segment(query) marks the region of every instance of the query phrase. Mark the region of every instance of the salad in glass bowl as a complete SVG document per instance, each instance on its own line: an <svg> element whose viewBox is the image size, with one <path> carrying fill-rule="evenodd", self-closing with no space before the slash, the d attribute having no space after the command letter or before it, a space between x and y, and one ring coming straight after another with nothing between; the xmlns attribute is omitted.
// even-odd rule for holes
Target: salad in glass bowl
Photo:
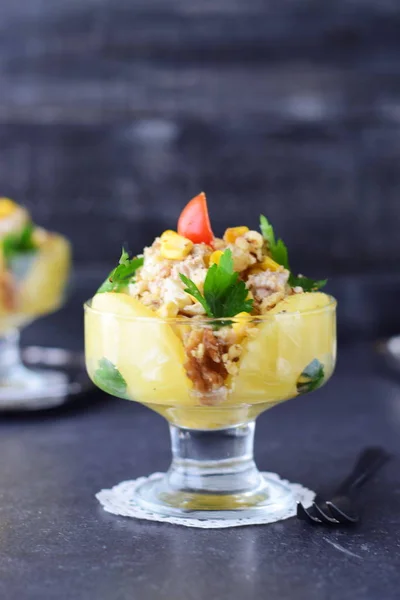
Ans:
<svg viewBox="0 0 400 600"><path fill-rule="evenodd" d="M213 234L207 210L206 198L203 192L191 200L180 215L176 230L166 230L141 254L132 258L123 250L119 263L85 307L85 347L87 370L96 385L112 395L140 402L164 416L170 424L173 460L167 475L146 481L136 489L136 501L142 506L165 515L182 515L198 519L226 519L239 512L246 516L289 507L295 501L285 484L267 478L258 471L253 460L254 421L260 413L283 401L317 389L328 380L334 369L336 350L335 299L319 290L327 283L296 275L290 269L287 248L264 215L260 219L260 231L251 230L245 225L229 227L221 239Z"/></svg>
<svg viewBox="0 0 400 600"><path fill-rule="evenodd" d="M28 407L29 401L48 394L50 387L59 387L65 385L64 377L61 373L49 371L32 371L22 364L19 351L19 331L31 322L39 317L55 311L62 305L70 268L70 245L64 237L56 233L50 232L34 224L27 210L10 199L2 197L0 201L0 408L11 408L14 401Z"/></svg>

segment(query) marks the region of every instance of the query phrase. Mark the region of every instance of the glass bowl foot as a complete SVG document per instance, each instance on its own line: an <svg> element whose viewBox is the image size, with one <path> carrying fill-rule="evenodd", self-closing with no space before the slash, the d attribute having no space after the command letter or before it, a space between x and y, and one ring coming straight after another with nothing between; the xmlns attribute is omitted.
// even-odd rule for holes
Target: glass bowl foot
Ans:
<svg viewBox="0 0 400 600"><path fill-rule="evenodd" d="M57 406L62 404L68 394L69 388L69 380L67 375L61 371L53 370L36 370L30 369L21 364L11 369L0 378L0 410L21 409L19 410L30 409L47 408Z"/></svg>
<svg viewBox="0 0 400 600"><path fill-rule="evenodd" d="M249 491L230 493L219 493L201 492L188 489L173 489L169 483L169 474L160 474L147 479L137 486L132 500L143 509L167 517L181 517L186 519L207 520L223 520L257 518L267 519L272 521L282 519L286 515L294 511L297 502L289 485L267 474L260 474L260 482L256 489Z"/></svg>
<svg viewBox="0 0 400 600"><path fill-rule="evenodd" d="M14 330L0 337L0 411L8 412L47 409L63 405L66 401L88 391L92 386L85 372L83 356L79 353L75 353L61 348L49 348L37 346L30 346L23 349L21 354L19 346L19 334Z"/></svg>

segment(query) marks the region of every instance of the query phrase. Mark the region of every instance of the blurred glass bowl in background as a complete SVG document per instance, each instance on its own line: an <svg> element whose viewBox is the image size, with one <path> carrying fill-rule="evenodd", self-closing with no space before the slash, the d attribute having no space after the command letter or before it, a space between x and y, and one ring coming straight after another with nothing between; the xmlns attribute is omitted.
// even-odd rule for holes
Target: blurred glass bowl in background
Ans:
<svg viewBox="0 0 400 600"><path fill-rule="evenodd" d="M7 198L0 198L0 409L12 407L14 402L18 404L22 400L29 406L29 400L35 401L54 392L59 399L67 389L68 379L61 371L27 369L21 361L19 343L19 331L34 320L57 310L63 305L65 291L70 272L71 254L69 242L60 234L49 232L33 224L26 210Z"/></svg>

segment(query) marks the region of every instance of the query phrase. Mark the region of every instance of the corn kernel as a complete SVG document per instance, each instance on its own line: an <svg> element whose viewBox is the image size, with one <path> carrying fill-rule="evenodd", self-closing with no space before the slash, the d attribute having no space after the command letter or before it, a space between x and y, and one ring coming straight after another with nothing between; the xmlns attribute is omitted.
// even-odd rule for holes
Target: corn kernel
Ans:
<svg viewBox="0 0 400 600"><path fill-rule="evenodd" d="M252 315L247 312L244 311L237 314L233 317L235 320L235 321L239 322L251 320L253 318Z"/></svg>
<svg viewBox="0 0 400 600"><path fill-rule="evenodd" d="M251 267L250 266L249 273L249 274L254 275L258 274L263 273L263 271L259 262L258 264Z"/></svg>
<svg viewBox="0 0 400 600"><path fill-rule="evenodd" d="M218 265L223 254L224 253L220 250L215 250L210 256L209 261L209 265L216 264Z"/></svg>
<svg viewBox="0 0 400 600"><path fill-rule="evenodd" d="M8 198L2 197L0 199L0 218L3 218L7 217L13 213L17 210L18 206L15 202Z"/></svg>
<svg viewBox="0 0 400 600"><path fill-rule="evenodd" d="M157 312L158 316L162 318L172 318L177 316L179 309L176 303L172 302L168 302L164 304L157 310Z"/></svg>
<svg viewBox="0 0 400 600"><path fill-rule="evenodd" d="M193 242L171 230L166 230L161 237L161 246L160 253L163 258L174 260L182 260L190 253L193 247Z"/></svg>
<svg viewBox="0 0 400 600"><path fill-rule="evenodd" d="M282 265L280 265L270 257L268 256L263 259L263 260L260 266L263 270L278 271L282 271L283 269Z"/></svg>
<svg viewBox="0 0 400 600"><path fill-rule="evenodd" d="M239 227L227 228L224 234L224 239L226 243L233 243L235 242L237 238L242 236L249 231L249 228L245 226L237 226Z"/></svg>
<svg viewBox="0 0 400 600"><path fill-rule="evenodd" d="M236 335L239 337L244 335L249 322L253 318L248 312L242 312L235 315L233 325L232 323L232 328Z"/></svg>

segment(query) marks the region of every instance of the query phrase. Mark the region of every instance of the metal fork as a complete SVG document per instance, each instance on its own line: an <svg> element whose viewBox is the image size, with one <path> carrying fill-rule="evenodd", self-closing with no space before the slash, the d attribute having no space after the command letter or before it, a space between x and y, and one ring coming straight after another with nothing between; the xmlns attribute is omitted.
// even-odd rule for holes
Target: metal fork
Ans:
<svg viewBox="0 0 400 600"><path fill-rule="evenodd" d="M359 515L356 510L354 503L354 497L356 492L390 459L390 455L382 448L378 447L369 447L361 453L351 473L347 476L334 493L330 500L324 500L319 494L315 498L313 504L308 510L299 502L297 506L297 518L316 524L328 524L332 525L345 524L353 524L359 522Z"/></svg>

